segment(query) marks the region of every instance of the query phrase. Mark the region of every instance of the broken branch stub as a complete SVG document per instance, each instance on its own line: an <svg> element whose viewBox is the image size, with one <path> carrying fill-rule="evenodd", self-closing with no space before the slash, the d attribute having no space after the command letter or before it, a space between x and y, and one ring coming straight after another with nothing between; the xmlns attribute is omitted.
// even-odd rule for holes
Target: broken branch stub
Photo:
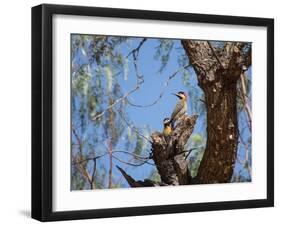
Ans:
<svg viewBox="0 0 281 226"><path fill-rule="evenodd" d="M156 182L149 179L144 179L143 181L137 180L137 181L129 175L121 168L117 166L118 169L131 187L151 187L156 186L179 185L185 185L190 184L191 178L186 158L185 144L186 144L193 131L198 115L189 116L185 115L178 119L176 126L172 133L170 137L166 137L161 133L155 132L151 135L152 141L152 158L161 177L161 182Z"/></svg>
<svg viewBox="0 0 281 226"><path fill-rule="evenodd" d="M156 165L159 174L160 174L162 182L168 185L182 185L190 183L191 178L187 162L185 158L185 145L187 142L193 131L198 115L189 116L185 115L178 119L176 126L172 133L169 137L165 137L162 133L156 132L151 135L152 141L152 147L153 159Z"/></svg>

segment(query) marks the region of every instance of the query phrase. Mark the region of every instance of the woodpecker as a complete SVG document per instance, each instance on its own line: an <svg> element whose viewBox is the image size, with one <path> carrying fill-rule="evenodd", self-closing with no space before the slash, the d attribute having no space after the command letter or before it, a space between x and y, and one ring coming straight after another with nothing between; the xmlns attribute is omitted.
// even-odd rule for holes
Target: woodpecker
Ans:
<svg viewBox="0 0 281 226"><path fill-rule="evenodd" d="M169 118L165 118L163 121L163 127L164 125L163 132L163 133L165 137L170 136L171 132L172 134L172 129L170 120Z"/></svg>
<svg viewBox="0 0 281 226"><path fill-rule="evenodd" d="M179 100L176 105L170 118L170 120L172 128L174 128L174 125L177 120L187 112L187 96L185 92L181 91L180 91L176 94L172 94L179 98Z"/></svg>

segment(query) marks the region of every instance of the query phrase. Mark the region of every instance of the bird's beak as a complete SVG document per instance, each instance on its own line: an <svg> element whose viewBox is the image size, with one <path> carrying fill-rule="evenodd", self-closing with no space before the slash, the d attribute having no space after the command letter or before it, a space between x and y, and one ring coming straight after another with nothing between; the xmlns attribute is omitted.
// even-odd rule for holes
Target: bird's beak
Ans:
<svg viewBox="0 0 281 226"><path fill-rule="evenodd" d="M173 93L171 94L174 95L180 98L181 97L177 94Z"/></svg>

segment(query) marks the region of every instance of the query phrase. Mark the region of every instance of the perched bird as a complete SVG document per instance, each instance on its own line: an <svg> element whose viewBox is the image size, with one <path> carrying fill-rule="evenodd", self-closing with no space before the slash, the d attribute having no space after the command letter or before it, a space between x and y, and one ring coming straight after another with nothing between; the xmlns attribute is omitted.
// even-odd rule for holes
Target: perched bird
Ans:
<svg viewBox="0 0 281 226"><path fill-rule="evenodd" d="M174 125L177 120L187 112L187 96L185 92L181 91L176 94L172 94L179 98L179 100L176 105L170 118L170 120L172 128L174 128Z"/></svg>
<svg viewBox="0 0 281 226"><path fill-rule="evenodd" d="M163 132L163 133L165 137L169 136L172 132L172 130L171 123L169 118L165 118L163 121L163 127L164 125Z"/></svg>

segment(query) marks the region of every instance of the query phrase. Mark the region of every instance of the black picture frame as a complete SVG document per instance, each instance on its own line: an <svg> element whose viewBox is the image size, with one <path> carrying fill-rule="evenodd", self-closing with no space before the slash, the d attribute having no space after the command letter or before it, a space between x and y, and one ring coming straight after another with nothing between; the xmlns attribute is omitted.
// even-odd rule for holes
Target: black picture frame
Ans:
<svg viewBox="0 0 281 226"><path fill-rule="evenodd" d="M266 207L274 206L274 19L228 16L209 15L155 11L151 11L124 9L75 6L55 5L43 4L32 8L32 218L42 221L71 220L76 219L115 217L141 215L162 214L200 211L221 210ZM79 210L56 212L52 210L52 131L53 92L52 65L52 19L55 14L105 17L156 20L189 22L231 25L242 25L263 27L267 27L267 198L255 200L217 202L186 204L177 204L154 206L85 210Z"/></svg>

